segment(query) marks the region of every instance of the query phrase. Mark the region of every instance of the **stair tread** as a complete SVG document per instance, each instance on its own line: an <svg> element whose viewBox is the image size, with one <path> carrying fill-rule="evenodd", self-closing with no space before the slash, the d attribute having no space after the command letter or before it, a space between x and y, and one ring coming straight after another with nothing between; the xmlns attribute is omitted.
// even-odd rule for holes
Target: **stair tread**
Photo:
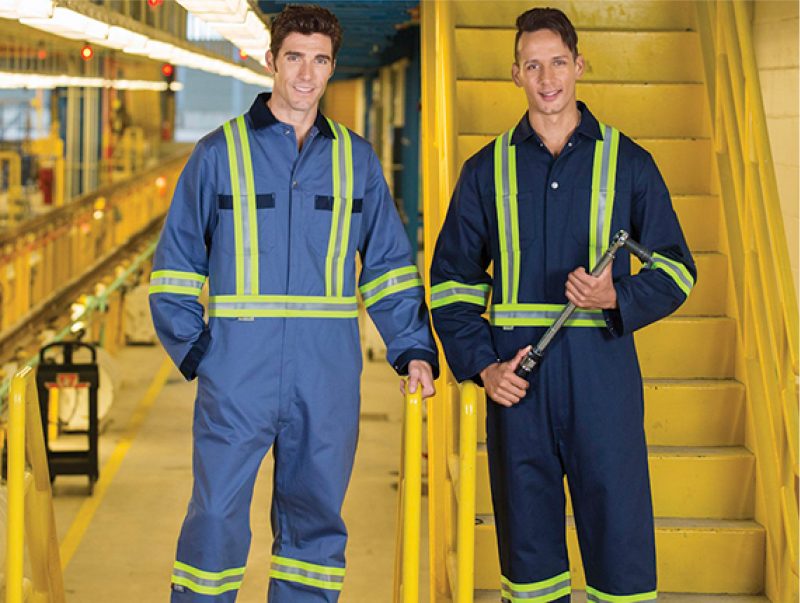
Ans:
<svg viewBox="0 0 800 603"><path fill-rule="evenodd" d="M753 456L752 452L745 447L736 445L732 446L673 446L655 445L653 446L648 446L648 455L660 457L698 457L709 458L732 457L744 457L749 458ZM478 442L477 449L480 453L487 451L486 442Z"/></svg>
<svg viewBox="0 0 800 603"><path fill-rule="evenodd" d="M767 597L759 595L706 594L686 593L670 593L658 592L659 601L673 603L771 603ZM495 591L489 590L475 590L474 602L491 601L497 603L499 596L499 590ZM586 599L585 592L580 590L573 590L571 597L572 603L585 603Z"/></svg>
<svg viewBox="0 0 800 603"><path fill-rule="evenodd" d="M654 517L656 530L685 530L708 531L764 531L764 527L753 519L723 519L668 517ZM490 514L476 514L476 518L481 520L483 525L494 526L494 516ZM569 528L574 528L574 519L572 515L567 515L567 524Z"/></svg>
<svg viewBox="0 0 800 603"><path fill-rule="evenodd" d="M652 386L660 385L674 387L686 387L709 388L732 387L739 389L744 388L744 384L734 379L726 378L713 379L715 378L679 379L655 378L645 378L644 381L645 386L651 385Z"/></svg>

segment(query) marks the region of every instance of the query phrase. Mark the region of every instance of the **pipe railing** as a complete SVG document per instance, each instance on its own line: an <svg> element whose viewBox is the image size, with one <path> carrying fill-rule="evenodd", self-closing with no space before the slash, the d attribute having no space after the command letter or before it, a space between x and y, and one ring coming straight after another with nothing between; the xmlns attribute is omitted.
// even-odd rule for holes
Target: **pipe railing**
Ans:
<svg viewBox="0 0 800 603"><path fill-rule="evenodd" d="M65 599L62 572L53 506L49 471L42 430L38 397L33 377L33 368L25 367L13 377L9 402L9 413L7 435L8 457L7 490L8 495L6 569L6 603L21 603L26 600L54 603L63 603ZM26 545L29 552L31 575L30 585L26 585L23 573Z"/></svg>
<svg viewBox="0 0 800 603"><path fill-rule="evenodd" d="M752 38L752 26L747 4L741 0L697 1L697 6L714 134L714 146L724 207L738 325L739 378L746 384L748 419L752 429L757 468L757 520L765 526L767 534L765 589L770 600L798 600L798 573L798 307L791 269Z"/></svg>

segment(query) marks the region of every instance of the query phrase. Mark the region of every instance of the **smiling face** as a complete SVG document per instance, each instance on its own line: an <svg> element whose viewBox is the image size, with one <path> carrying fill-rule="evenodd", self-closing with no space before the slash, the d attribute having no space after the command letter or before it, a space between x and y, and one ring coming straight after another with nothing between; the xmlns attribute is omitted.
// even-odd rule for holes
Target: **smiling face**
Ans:
<svg viewBox="0 0 800 603"><path fill-rule="evenodd" d="M299 33L290 33L283 41L275 58L270 50L267 54L267 66L274 77L271 105L276 115L284 112L316 115L319 102L334 69L332 41L329 36L318 33L307 35Z"/></svg>
<svg viewBox="0 0 800 603"><path fill-rule="evenodd" d="M517 48L517 61L512 66L512 76L515 84L525 90L531 116L558 116L575 111L576 103L575 85L585 69L582 55L574 56L559 34L549 29L541 29L536 31L522 33Z"/></svg>

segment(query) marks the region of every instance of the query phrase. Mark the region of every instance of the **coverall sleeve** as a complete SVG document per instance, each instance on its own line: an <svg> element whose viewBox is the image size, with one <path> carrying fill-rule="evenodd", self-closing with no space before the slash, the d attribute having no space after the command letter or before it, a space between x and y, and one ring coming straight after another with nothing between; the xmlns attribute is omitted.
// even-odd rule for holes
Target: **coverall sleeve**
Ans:
<svg viewBox="0 0 800 603"><path fill-rule="evenodd" d="M208 244L216 198L212 150L202 140L196 147L180 176L154 256L150 285L150 307L157 334L166 351L188 381L196 376L195 370L208 346L210 337L204 318L204 309L198 298L208 274Z"/></svg>
<svg viewBox="0 0 800 603"><path fill-rule="evenodd" d="M431 329L422 282L416 264L412 261L410 245L375 154L370 149L368 163L368 172L363 204L361 248L362 268L359 283L359 289L366 308L386 344L388 361L400 375L408 374L408 365L411 360L425 360L433 368L434 378L438 377L438 354Z"/></svg>
<svg viewBox="0 0 800 603"><path fill-rule="evenodd" d="M453 194L446 218L438 238L431 266L431 302L434 325L441 340L449 366L458 381L473 380L480 384L479 371L500 360L493 344L490 324L483 316L490 297L491 279L487 272L491 257L489 246L489 225L481 204L474 163L471 159L465 164Z"/></svg>
<svg viewBox="0 0 800 603"><path fill-rule="evenodd" d="M674 312L687 298L696 282L697 274L696 267L673 208L668 190L658 169L650 154L645 154L634 178L634 185L631 220L631 236L652 252L655 262L648 268L643 268L637 275L627 275L615 280L618 303L618 310L606 311L606 318L612 332L617 335L629 334Z"/></svg>

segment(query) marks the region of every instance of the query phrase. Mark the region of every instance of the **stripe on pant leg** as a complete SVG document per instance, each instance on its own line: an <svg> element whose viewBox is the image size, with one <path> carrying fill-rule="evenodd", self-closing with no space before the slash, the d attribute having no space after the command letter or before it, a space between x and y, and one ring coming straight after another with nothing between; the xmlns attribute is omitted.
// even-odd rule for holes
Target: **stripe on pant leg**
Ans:
<svg viewBox="0 0 800 603"><path fill-rule="evenodd" d="M501 587L503 599L508 603L545 603L569 595L571 590L571 583L570 572L567 571L548 579L530 583L514 583L504 576L501 576Z"/></svg>
<svg viewBox="0 0 800 603"><path fill-rule="evenodd" d="M298 583L322 589L340 591L343 584L345 569L339 567L318 565L289 558L273 555L269 577Z"/></svg>

